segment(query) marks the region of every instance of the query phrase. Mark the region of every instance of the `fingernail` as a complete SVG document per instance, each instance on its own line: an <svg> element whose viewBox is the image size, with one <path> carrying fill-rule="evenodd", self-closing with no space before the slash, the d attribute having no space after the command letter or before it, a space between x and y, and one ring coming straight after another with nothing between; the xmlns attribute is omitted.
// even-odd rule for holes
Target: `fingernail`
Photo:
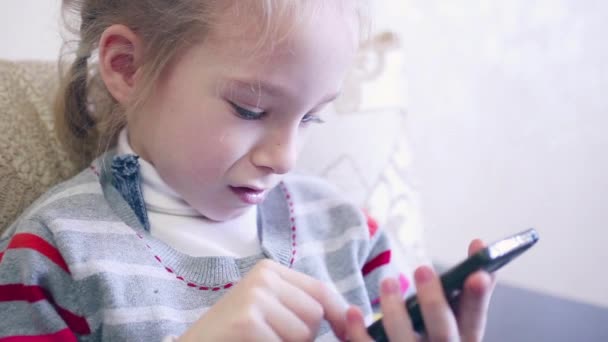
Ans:
<svg viewBox="0 0 608 342"><path fill-rule="evenodd" d="M381 289L384 294L394 294L398 292L399 290L399 285L396 280L397 279L390 278L386 278L388 279L383 280L381 285Z"/></svg>
<svg viewBox="0 0 608 342"><path fill-rule="evenodd" d="M416 270L414 275L416 282L420 284L424 284L430 281L434 276L434 272L430 267L426 266L421 266Z"/></svg>
<svg viewBox="0 0 608 342"><path fill-rule="evenodd" d="M346 314L347 323L348 322L352 324L357 324L361 322L361 316L358 311L359 310L353 309L349 309Z"/></svg>

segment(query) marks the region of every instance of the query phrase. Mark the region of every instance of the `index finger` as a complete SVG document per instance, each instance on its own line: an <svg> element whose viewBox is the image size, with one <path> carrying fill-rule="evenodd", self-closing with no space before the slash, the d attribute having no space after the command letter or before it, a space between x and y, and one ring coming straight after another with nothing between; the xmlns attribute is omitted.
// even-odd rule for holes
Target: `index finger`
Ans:
<svg viewBox="0 0 608 342"><path fill-rule="evenodd" d="M321 281L303 273L290 269L282 265L275 263L274 268L278 275L286 281L304 291L317 301L323 307L324 313L324 317L329 323L335 335L339 338L343 339L346 334L346 314L347 304L343 301L341 296L331 290L326 284Z"/></svg>

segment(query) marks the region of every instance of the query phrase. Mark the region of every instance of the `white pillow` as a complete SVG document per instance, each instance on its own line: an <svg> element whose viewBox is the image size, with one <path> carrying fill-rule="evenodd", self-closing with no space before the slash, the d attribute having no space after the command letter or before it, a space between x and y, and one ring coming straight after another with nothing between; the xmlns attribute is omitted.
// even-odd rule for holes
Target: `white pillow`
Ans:
<svg viewBox="0 0 608 342"><path fill-rule="evenodd" d="M302 152L296 171L322 177L339 188L346 196L369 213L388 234L392 241L394 257L408 277L415 267L428 261L425 251L424 234L420 218L418 196L411 179L411 165L405 127L406 115L404 111L398 108L381 109L331 115L327 122L320 127L314 127Z"/></svg>
<svg viewBox="0 0 608 342"><path fill-rule="evenodd" d="M302 152L296 171L322 177L335 185L372 217L383 230L387 232L393 246L393 258L412 285L413 269L422 264L429 264L420 213L419 198L412 177L411 157L406 131L406 116L407 100L405 83L404 52L399 43L399 36L392 31L376 33L359 51L356 67L346 80L342 94L323 126L312 129L307 143ZM415 286L410 286L406 294L410 294Z"/></svg>

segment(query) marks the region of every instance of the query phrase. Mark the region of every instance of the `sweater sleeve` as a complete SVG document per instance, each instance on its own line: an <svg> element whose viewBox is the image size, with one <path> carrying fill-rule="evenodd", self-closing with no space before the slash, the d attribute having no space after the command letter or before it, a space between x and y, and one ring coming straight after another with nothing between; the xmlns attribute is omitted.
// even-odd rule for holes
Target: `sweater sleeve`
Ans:
<svg viewBox="0 0 608 342"><path fill-rule="evenodd" d="M379 228L377 224L373 218L366 214L370 237L370 250L361 271L364 278L365 284L374 313L380 313L379 299L380 295L380 283L384 278L392 277L398 280L400 284L400 289L402 296L406 293L410 285L408 280L395 263L392 257L392 250L390 240L385 232Z"/></svg>
<svg viewBox="0 0 608 342"><path fill-rule="evenodd" d="M55 244L51 232L38 222L24 219L14 232L0 240L0 340L54 341L75 341L80 337L91 333L86 319L77 313L73 283L69 268L60 251Z"/></svg>

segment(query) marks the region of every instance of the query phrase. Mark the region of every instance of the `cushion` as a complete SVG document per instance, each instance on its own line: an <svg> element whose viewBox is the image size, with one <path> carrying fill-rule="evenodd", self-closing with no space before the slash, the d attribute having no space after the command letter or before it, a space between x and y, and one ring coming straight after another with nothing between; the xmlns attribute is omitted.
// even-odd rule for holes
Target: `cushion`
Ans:
<svg viewBox="0 0 608 342"><path fill-rule="evenodd" d="M357 65L345 84L343 96L336 101L334 110L328 116L324 124L313 129L298 161L297 172L319 176L334 184L349 198L366 211L374 222L386 231L393 243L393 256L409 278L417 265L430 263L426 251L423 226L421 220L418 191L412 176L412 166L407 133L406 91L403 78L403 52L397 36L389 32L384 32L374 36L360 51Z"/></svg>
<svg viewBox="0 0 608 342"><path fill-rule="evenodd" d="M77 171L75 165L61 146L58 139L53 132L52 103L58 84L56 64L46 62L13 62L0 60L0 228L0 232L39 196L51 186L72 175Z"/></svg>

